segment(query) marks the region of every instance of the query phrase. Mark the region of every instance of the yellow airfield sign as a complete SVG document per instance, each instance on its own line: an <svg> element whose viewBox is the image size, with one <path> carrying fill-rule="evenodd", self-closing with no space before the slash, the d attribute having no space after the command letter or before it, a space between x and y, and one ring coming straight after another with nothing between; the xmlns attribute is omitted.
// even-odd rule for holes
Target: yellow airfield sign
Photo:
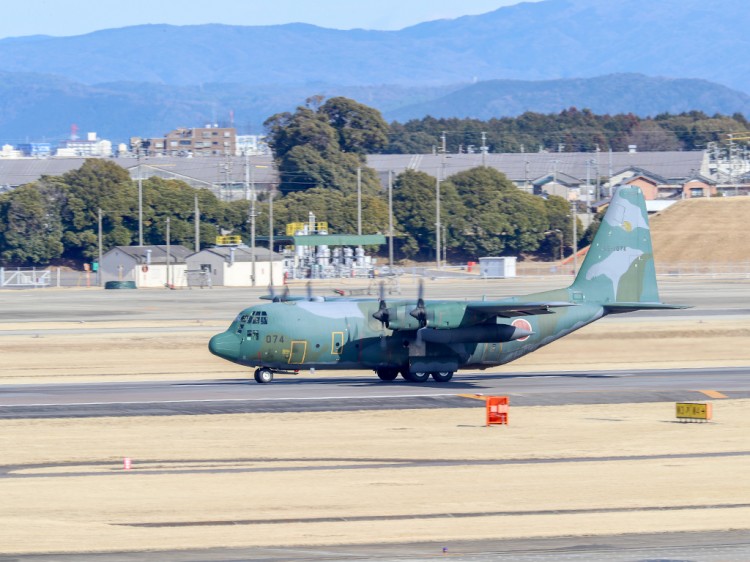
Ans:
<svg viewBox="0 0 750 562"><path fill-rule="evenodd" d="M712 419L712 403L676 403L676 418L683 420L700 420L707 421Z"/></svg>

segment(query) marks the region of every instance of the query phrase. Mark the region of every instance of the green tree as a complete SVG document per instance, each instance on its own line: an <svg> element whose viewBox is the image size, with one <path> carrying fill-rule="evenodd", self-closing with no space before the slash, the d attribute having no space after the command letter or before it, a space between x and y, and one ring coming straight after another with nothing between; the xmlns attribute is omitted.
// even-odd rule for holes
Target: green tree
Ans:
<svg viewBox="0 0 750 562"><path fill-rule="evenodd" d="M0 255L4 261L19 265L41 265L61 256L63 251L62 236L62 224L60 219L59 206L63 192L44 178L40 182L20 187L9 193L0 196Z"/></svg>
<svg viewBox="0 0 750 562"><path fill-rule="evenodd" d="M375 172L364 165L364 153L378 150L386 144L388 126L377 111L347 98L337 97L329 100L315 110L310 107L299 107L293 114L285 113L274 115L265 122L270 144L274 152L281 179L280 189L283 194L315 188L337 189L345 193L355 192L357 168L361 168L363 193L375 193L380 185ZM320 100L316 96L309 105L316 106Z"/></svg>
<svg viewBox="0 0 750 562"><path fill-rule="evenodd" d="M345 152L354 152L362 155L379 152L388 142L389 127L378 110L359 103L351 99L343 97L335 97L326 101L319 109L320 114L327 116L328 122L338 133L338 138L340 149Z"/></svg>
<svg viewBox="0 0 750 562"><path fill-rule="evenodd" d="M76 259L88 259L98 255L98 208L103 210L103 243L106 249L118 245L130 245L133 240L133 232L137 232L137 190L127 171L110 161L98 159L88 159L79 169L68 172L61 177L61 181L66 187L67 196L62 211L62 216L65 233L63 239L66 250L66 256Z"/></svg>
<svg viewBox="0 0 750 562"><path fill-rule="evenodd" d="M329 124L327 115L312 110L306 107L298 107L294 114L287 112L274 115L264 122L268 137L268 143L277 159L283 159L294 147L306 145L323 155L339 150L337 131Z"/></svg>
<svg viewBox="0 0 750 562"><path fill-rule="evenodd" d="M426 259L434 256L436 241L436 179L427 173L408 170L396 177L393 188L393 204L396 235L395 245L401 257ZM451 247L459 243L457 234L463 227L462 215L464 214L454 187L444 181L441 187L441 222L449 228L446 239Z"/></svg>
<svg viewBox="0 0 750 562"><path fill-rule="evenodd" d="M491 168L479 167L450 176L443 186L452 186L466 211L463 215L462 227L455 237L466 257L476 258L483 256L502 254L506 248L506 240L515 235L512 221L501 205L501 192L520 193L513 183L503 174Z"/></svg>

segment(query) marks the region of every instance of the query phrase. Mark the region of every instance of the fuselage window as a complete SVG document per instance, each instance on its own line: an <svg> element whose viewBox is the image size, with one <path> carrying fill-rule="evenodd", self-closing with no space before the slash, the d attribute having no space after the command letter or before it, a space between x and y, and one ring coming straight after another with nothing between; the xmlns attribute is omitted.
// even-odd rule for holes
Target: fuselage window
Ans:
<svg viewBox="0 0 750 562"><path fill-rule="evenodd" d="M247 339L250 340L258 341L259 339L259 331L257 330L247 330Z"/></svg>

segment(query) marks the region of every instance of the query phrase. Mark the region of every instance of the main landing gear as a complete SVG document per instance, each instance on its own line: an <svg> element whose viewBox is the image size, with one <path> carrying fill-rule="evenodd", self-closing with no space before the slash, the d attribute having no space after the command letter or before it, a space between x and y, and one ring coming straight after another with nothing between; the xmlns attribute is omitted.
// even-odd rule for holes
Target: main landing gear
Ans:
<svg viewBox="0 0 750 562"><path fill-rule="evenodd" d="M380 368L376 370L377 375L381 380L386 381L393 381L398 377L399 371L397 368Z"/></svg>
<svg viewBox="0 0 750 562"><path fill-rule="evenodd" d="M403 378L409 382L420 383L425 383L431 376L435 382L444 383L450 381L454 373L449 371L443 372L412 372L407 369L404 369L400 371ZM396 379L399 373L399 370L395 368L379 368L376 371L378 377L384 381L392 381Z"/></svg>
<svg viewBox="0 0 750 562"><path fill-rule="evenodd" d="M254 378L257 383L265 384L269 383L273 381L273 371L266 367L262 367L255 370L254 374Z"/></svg>

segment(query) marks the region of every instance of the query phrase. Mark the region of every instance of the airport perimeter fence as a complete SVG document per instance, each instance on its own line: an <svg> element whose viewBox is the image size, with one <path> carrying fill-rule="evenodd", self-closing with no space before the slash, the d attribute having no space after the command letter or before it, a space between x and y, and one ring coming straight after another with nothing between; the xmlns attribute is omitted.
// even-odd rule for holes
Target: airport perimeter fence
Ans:
<svg viewBox="0 0 750 562"><path fill-rule="evenodd" d="M0 288L5 289L40 288L63 287L98 287L97 273L89 271L78 271L67 268L52 267L48 268L10 268L0 267Z"/></svg>
<svg viewBox="0 0 750 562"><path fill-rule="evenodd" d="M745 279L750 278L750 262L722 263L706 263L690 262L670 264L662 264L657 261L656 266L657 277L693 277L732 278ZM516 277L556 277L572 279L575 275L575 268L573 263L561 264L557 262L517 262L516 267ZM466 266L445 266L438 271L433 268L407 268L405 272L430 277L448 277L481 278L481 274L477 271L470 272ZM582 264L584 258L580 258L578 266Z"/></svg>
<svg viewBox="0 0 750 562"><path fill-rule="evenodd" d="M94 288L99 286L97 272L75 270L55 267L45 268L8 268L0 267L0 289L58 288ZM750 262L724 263L686 263L656 264L656 272L659 277L676 278L697 277L735 279L750 279ZM383 275L368 279L368 294L374 294L381 281L386 280L388 293L401 293L398 280L403 275L415 277L442 278L483 279L479 271L469 271L466 266L454 266L448 265L438 269L431 267L403 267L389 275ZM560 265L554 262L518 262L515 277L524 278L560 277L572 280L574 276L573 264Z"/></svg>

